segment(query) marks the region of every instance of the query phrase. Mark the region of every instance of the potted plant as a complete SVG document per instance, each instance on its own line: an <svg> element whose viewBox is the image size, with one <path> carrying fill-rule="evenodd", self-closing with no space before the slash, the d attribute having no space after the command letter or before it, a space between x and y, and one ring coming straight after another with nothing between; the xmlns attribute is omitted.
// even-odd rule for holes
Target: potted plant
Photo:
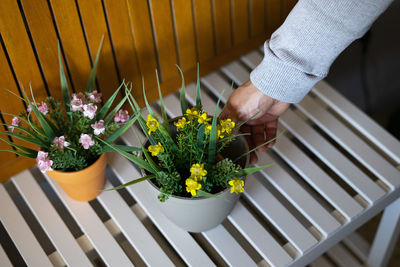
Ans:
<svg viewBox="0 0 400 267"><path fill-rule="evenodd" d="M197 82L197 89L196 106L189 109L185 96L185 89L182 70L182 86L180 94L182 116L168 121L165 111L160 89L158 85L163 120L156 116L147 101L143 85L143 94L147 109L149 113L146 117L140 113L140 108L132 95L128 94L133 111L138 114L138 121L141 129L147 138L147 142L139 147L131 149L138 151L132 154L122 150L115 145L106 144L143 169L143 177L132 181L112 189L119 189L139 182L146 181L149 191L154 198L158 197L160 210L172 221L180 227L191 232L200 232L213 228L219 224L229 215L244 189L245 176L267 167L271 165L254 168L246 168L247 157L254 149L249 151L242 134L236 132L243 123L238 125L229 118L219 120L217 114L217 107L213 116L209 116L202 108L200 93L199 76Z"/></svg>
<svg viewBox="0 0 400 267"><path fill-rule="evenodd" d="M111 108L116 97L122 87L122 84L107 101L100 107L102 101L101 94L94 89L96 71L103 40L102 40L99 47L94 65L91 72L87 88L85 92L74 93L71 97L63 68L59 45L59 57L60 75L63 103L50 97L40 102L36 101L31 89L31 99L22 87L22 97L15 95L25 102L28 109L17 115L2 113L13 116L11 124L4 124L9 130L1 133L12 138L21 140L31 144L29 147L18 144L1 137L0 140L12 146L16 150L6 149L0 150L10 152L23 157L35 158L39 169L58 182L65 192L72 198L79 201L89 201L95 198L102 190L105 182L106 157L104 152L111 149L99 140L104 140L109 143L115 140L135 122L135 116L129 116L128 111L121 108L128 97L124 97L112 110ZM128 149L123 146L119 149Z"/></svg>

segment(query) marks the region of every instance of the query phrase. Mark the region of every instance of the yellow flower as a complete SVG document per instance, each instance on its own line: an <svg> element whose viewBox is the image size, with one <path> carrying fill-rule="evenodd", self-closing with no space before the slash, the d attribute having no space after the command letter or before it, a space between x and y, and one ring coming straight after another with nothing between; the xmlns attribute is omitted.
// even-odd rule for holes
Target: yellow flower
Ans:
<svg viewBox="0 0 400 267"><path fill-rule="evenodd" d="M187 118L183 117L176 122L174 122L174 124L177 128L179 131L179 129L184 127L185 125L189 123L186 119Z"/></svg>
<svg viewBox="0 0 400 267"><path fill-rule="evenodd" d="M220 127L217 127L217 137L221 139L224 138L223 131L221 131Z"/></svg>
<svg viewBox="0 0 400 267"><path fill-rule="evenodd" d="M231 187L230 193L237 193L235 194L242 193L244 190L244 182L243 180L239 180L236 176L233 180L231 180L228 182Z"/></svg>
<svg viewBox="0 0 400 267"><path fill-rule="evenodd" d="M211 131L212 125L208 124L206 124L205 129L205 133L210 133Z"/></svg>
<svg viewBox="0 0 400 267"><path fill-rule="evenodd" d="M147 117L147 119L146 124L149 129L148 134L152 134L150 133L153 132L157 130L159 126L159 122L155 119L149 114Z"/></svg>
<svg viewBox="0 0 400 267"><path fill-rule="evenodd" d="M229 119L221 120L220 124L221 126L222 132L227 132L225 133L230 134L232 130L235 126L235 121L234 123L231 119L227 118Z"/></svg>
<svg viewBox="0 0 400 267"><path fill-rule="evenodd" d="M200 115L198 110L194 107L192 109L188 109L186 110L186 114L185 114L188 118L190 120L194 119L198 117Z"/></svg>
<svg viewBox="0 0 400 267"><path fill-rule="evenodd" d="M152 145L151 144L148 148L149 152L151 152L152 156L156 156L160 153L163 153L165 151L163 147L161 145L159 141L158 144L154 146Z"/></svg>
<svg viewBox="0 0 400 267"><path fill-rule="evenodd" d="M191 174L191 177L196 181L201 180L202 178L202 177L207 175L207 171L204 168L204 164L203 164L195 163L197 164L193 164L190 170Z"/></svg>
<svg viewBox="0 0 400 267"><path fill-rule="evenodd" d="M192 196L196 196L197 192L197 190L201 189L202 186L195 180L189 178L187 179L186 180L186 191L191 193Z"/></svg>
<svg viewBox="0 0 400 267"><path fill-rule="evenodd" d="M207 124L209 120L210 122L211 118L208 118L208 114L205 112L203 113L199 116L198 117L198 123L202 123Z"/></svg>

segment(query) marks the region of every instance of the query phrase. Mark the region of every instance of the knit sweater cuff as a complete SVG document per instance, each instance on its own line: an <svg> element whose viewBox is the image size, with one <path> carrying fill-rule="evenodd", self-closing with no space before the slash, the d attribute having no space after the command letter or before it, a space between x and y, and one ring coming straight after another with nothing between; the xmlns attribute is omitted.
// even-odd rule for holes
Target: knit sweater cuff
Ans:
<svg viewBox="0 0 400 267"><path fill-rule="evenodd" d="M296 103L301 101L317 82L324 78L317 76L308 74L283 61L275 55L269 46L269 41L265 41L264 48L265 55L261 63L251 72L250 77L251 82L263 93L277 100L289 103Z"/></svg>

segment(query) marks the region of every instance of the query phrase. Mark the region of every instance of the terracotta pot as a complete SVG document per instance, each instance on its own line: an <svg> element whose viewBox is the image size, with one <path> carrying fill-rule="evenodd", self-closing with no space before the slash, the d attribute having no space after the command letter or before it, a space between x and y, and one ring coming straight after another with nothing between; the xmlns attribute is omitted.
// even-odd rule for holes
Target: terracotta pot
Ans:
<svg viewBox="0 0 400 267"><path fill-rule="evenodd" d="M105 181L105 171L107 163L106 153L103 153L98 160L91 165L86 168L79 171L69 172L63 172L55 170L46 172L52 179L56 180L61 187L67 194L70 197L75 200L85 202L95 199L101 192L104 187Z"/></svg>

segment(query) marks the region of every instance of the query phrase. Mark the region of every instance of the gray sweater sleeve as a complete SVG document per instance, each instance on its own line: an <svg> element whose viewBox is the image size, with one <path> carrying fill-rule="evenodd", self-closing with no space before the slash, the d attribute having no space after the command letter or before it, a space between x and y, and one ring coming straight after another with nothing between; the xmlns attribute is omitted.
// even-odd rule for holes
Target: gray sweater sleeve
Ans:
<svg viewBox="0 0 400 267"><path fill-rule="evenodd" d="M270 97L284 102L293 103L299 102L311 89L315 84L326 76L332 63L336 58L351 42L363 36L375 20L388 6L393 0L299 0L282 25L274 32L269 40L265 42L264 47L265 54L263 60L250 74L251 81L257 88Z"/></svg>

